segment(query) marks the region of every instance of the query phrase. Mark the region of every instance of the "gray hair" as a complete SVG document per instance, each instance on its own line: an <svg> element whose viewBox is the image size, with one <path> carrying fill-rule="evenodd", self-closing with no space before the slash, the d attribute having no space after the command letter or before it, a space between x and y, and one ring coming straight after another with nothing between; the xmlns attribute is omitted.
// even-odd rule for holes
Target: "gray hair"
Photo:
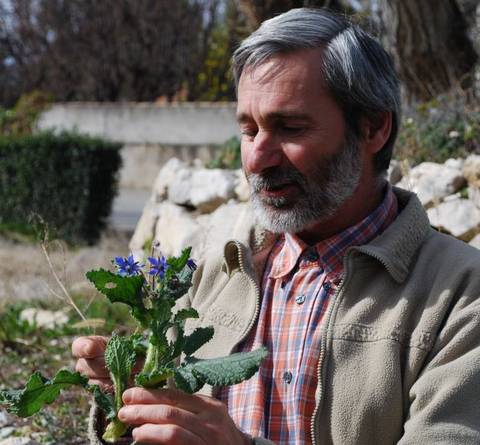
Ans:
<svg viewBox="0 0 480 445"><path fill-rule="evenodd" d="M274 55L312 48L323 48L323 74L330 92L342 109L348 130L355 137L360 137L360 118L375 119L379 112L392 112L392 127L391 134L381 150L375 156L375 170L380 173L388 169L399 127L401 111L399 83L392 59L376 40L346 17L325 9L298 8L294 9L266 21L253 33L243 41L233 55L232 64L234 77L237 87L241 74L246 66L254 68L266 61Z"/></svg>

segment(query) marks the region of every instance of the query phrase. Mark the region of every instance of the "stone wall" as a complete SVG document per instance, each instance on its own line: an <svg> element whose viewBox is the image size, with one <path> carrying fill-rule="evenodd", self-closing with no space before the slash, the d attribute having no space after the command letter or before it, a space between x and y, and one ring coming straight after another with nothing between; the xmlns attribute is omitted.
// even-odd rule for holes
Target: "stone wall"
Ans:
<svg viewBox="0 0 480 445"><path fill-rule="evenodd" d="M193 246L194 257L200 259L208 246L217 245L233 237L241 228L244 216L249 214L247 203L249 196L248 185L241 170L210 170L175 159L171 159L161 169L153 186L151 196L138 223L129 247L137 258L142 258L147 252L145 250L154 240L160 242L162 252L166 255L178 254L184 247ZM439 230L450 234L480 249L480 155L472 155L465 159L450 159L444 164L426 162L412 168L397 161L392 161L389 173L389 182L416 193L426 210L431 224Z"/></svg>
<svg viewBox="0 0 480 445"><path fill-rule="evenodd" d="M235 103L189 103L167 104L141 103L80 103L57 103L41 114L38 124L39 129L73 130L119 142L123 144L122 156L124 163L120 176L120 187L149 189L154 181L159 168L170 158L175 157L190 162L197 158L206 163L213 157L216 144L221 144L239 133L235 118Z"/></svg>

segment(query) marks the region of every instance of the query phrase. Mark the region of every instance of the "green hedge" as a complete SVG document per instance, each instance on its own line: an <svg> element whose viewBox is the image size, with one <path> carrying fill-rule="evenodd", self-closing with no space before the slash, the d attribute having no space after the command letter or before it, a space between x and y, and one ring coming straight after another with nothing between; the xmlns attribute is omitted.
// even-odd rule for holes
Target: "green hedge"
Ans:
<svg viewBox="0 0 480 445"><path fill-rule="evenodd" d="M31 221L32 216L40 216L57 237L76 243L95 243L106 224L106 219L110 213L117 186L117 174L121 165L120 144L110 142L73 133L61 133L44 132L32 135L0 137L0 226L9 227L23 227Z"/></svg>

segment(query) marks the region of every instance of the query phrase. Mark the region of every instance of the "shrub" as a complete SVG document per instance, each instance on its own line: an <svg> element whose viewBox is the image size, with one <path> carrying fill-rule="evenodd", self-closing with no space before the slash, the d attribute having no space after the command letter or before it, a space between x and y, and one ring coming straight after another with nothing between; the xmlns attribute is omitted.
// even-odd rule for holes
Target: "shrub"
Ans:
<svg viewBox="0 0 480 445"><path fill-rule="evenodd" d="M408 159L413 165L426 161L442 163L449 158L464 157L471 153L480 153L480 106L475 102L471 103L465 94L456 95L452 94L441 96L429 102L419 104L406 111L396 146L395 158L400 159Z"/></svg>
<svg viewBox="0 0 480 445"><path fill-rule="evenodd" d="M4 109L0 107L0 134L8 135L31 134L34 129L35 125L40 114L48 105L52 101L52 97L48 94L35 90L20 97L15 106L11 109Z"/></svg>
<svg viewBox="0 0 480 445"><path fill-rule="evenodd" d="M206 166L209 168L238 169L241 168L241 162L240 139L235 136L226 141L224 144L219 146L215 158Z"/></svg>
<svg viewBox="0 0 480 445"><path fill-rule="evenodd" d="M32 215L38 215L58 237L70 242L80 242L95 243L106 223L116 191L117 173L121 165L120 144L110 142L73 133L60 133L44 132L33 135L9 136L0 137L0 226L24 228L30 224Z"/></svg>

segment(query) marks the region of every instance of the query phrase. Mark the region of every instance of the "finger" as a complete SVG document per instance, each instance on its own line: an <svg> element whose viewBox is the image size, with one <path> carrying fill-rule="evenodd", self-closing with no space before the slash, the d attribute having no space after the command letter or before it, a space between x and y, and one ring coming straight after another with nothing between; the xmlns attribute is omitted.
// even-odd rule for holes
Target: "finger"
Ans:
<svg viewBox="0 0 480 445"><path fill-rule="evenodd" d="M137 405L164 404L180 408L197 414L206 411L210 411L214 407L218 405L223 405L218 400L208 397L188 394L177 390L169 389L148 390L140 387L137 387L128 389L123 393L122 398L126 405Z"/></svg>
<svg viewBox="0 0 480 445"><path fill-rule="evenodd" d="M174 445L182 444L197 445L206 445L207 443L198 436L191 432L176 425L171 425L167 424L165 425L145 424L132 430L132 434L135 441L144 444L151 444Z"/></svg>
<svg viewBox="0 0 480 445"><path fill-rule="evenodd" d="M108 337L98 336L83 336L85 337L80 337L74 340L72 344L72 353L74 357L81 358L94 358L99 357L104 355L105 349L109 339Z"/></svg>
<svg viewBox="0 0 480 445"><path fill-rule="evenodd" d="M76 364L75 369L82 374L94 379L105 379L109 378L109 372L105 366L105 362L102 356L101 358L87 359L82 358L78 359Z"/></svg>
<svg viewBox="0 0 480 445"><path fill-rule="evenodd" d="M202 428L203 423L200 423L199 417L188 411L168 405L157 404L155 405L134 405L124 406L119 410L118 415L119 419L123 422L132 425L141 425L146 423L159 424L173 424L196 431Z"/></svg>

